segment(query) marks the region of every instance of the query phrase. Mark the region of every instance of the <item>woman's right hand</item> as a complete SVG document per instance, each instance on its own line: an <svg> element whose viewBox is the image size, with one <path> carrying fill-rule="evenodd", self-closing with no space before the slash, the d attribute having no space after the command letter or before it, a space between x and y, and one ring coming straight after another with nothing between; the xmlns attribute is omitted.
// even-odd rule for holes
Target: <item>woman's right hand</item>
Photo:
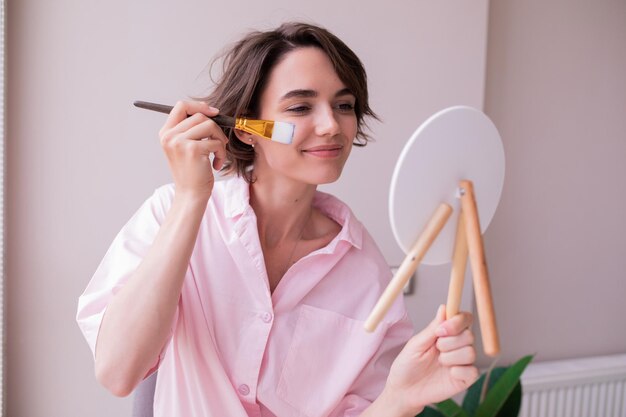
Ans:
<svg viewBox="0 0 626 417"><path fill-rule="evenodd" d="M226 153L225 146L228 140L223 131L210 117L218 114L219 110L199 101L178 101L174 107L159 134L161 145L166 155L168 162L176 187L176 193L198 197L210 197L214 183L214 177L209 158L210 154L214 153L213 168L217 170L222 167L226 159Z"/></svg>
<svg viewBox="0 0 626 417"><path fill-rule="evenodd" d="M171 334L171 324L174 320L183 284L208 200L213 189L214 179L209 159L210 154L214 154L213 168L220 169L226 157L225 146L227 139L221 129L208 117L217 115L219 111L202 102L179 102L173 109L159 134L176 186L175 197L152 243L136 269L124 284L108 302L98 335L96 350L96 375L98 380L113 393L120 396L127 396L158 362L162 350ZM150 289L150 296L144 296L147 285Z"/></svg>

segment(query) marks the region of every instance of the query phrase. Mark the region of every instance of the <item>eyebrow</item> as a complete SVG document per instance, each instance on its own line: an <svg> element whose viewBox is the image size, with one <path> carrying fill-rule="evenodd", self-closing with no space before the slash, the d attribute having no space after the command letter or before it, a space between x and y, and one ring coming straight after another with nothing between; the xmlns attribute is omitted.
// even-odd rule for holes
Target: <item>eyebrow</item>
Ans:
<svg viewBox="0 0 626 417"><path fill-rule="evenodd" d="M291 90L281 97L279 101L283 101L292 98L296 97L301 98L308 98L317 97L318 95L317 91L313 90L303 89L298 89L294 90ZM335 97L338 97L346 95L354 95L349 88L345 88L338 91L335 95Z"/></svg>

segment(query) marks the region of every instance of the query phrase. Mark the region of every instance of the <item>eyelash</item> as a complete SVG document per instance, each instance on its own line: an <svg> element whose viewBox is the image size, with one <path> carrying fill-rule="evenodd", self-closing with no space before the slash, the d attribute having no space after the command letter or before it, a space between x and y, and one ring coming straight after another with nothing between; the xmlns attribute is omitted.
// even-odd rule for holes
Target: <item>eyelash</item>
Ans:
<svg viewBox="0 0 626 417"><path fill-rule="evenodd" d="M336 109L341 112L346 113L350 113L354 111L355 110L355 106L351 103L341 103L336 106ZM300 106L292 107L287 109L287 111L292 113L299 114L303 114L312 109L308 106Z"/></svg>
<svg viewBox="0 0 626 417"><path fill-rule="evenodd" d="M306 112L310 110L310 107L306 106L295 106L297 107L292 107L287 109L288 112L291 112L297 114L301 114Z"/></svg>
<svg viewBox="0 0 626 417"><path fill-rule="evenodd" d="M338 107L340 111L347 112L353 112L355 109L355 105L351 103L343 103L336 106Z"/></svg>

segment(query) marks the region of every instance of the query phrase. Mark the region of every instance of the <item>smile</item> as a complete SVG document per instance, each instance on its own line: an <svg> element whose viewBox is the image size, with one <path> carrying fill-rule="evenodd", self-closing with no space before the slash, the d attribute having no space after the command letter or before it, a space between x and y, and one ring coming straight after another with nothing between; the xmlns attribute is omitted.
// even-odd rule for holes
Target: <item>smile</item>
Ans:
<svg viewBox="0 0 626 417"><path fill-rule="evenodd" d="M321 158L331 158L339 156L341 154L343 147L342 145L321 145L323 146L318 146L302 150L302 152L312 156L315 156Z"/></svg>

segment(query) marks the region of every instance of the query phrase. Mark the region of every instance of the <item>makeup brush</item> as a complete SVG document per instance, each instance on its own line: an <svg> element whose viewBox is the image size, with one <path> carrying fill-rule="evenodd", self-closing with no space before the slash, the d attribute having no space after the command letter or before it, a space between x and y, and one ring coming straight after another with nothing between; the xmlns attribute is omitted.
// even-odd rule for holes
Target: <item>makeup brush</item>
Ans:
<svg viewBox="0 0 626 417"><path fill-rule="evenodd" d="M285 144L290 144L293 138L295 127L293 123L264 120L249 119L240 117L233 117L222 115L219 115L210 117L214 122L223 127L232 128L260 136L266 139ZM133 104L137 107L164 113L169 114L174 106L165 105L142 101L135 101Z"/></svg>

